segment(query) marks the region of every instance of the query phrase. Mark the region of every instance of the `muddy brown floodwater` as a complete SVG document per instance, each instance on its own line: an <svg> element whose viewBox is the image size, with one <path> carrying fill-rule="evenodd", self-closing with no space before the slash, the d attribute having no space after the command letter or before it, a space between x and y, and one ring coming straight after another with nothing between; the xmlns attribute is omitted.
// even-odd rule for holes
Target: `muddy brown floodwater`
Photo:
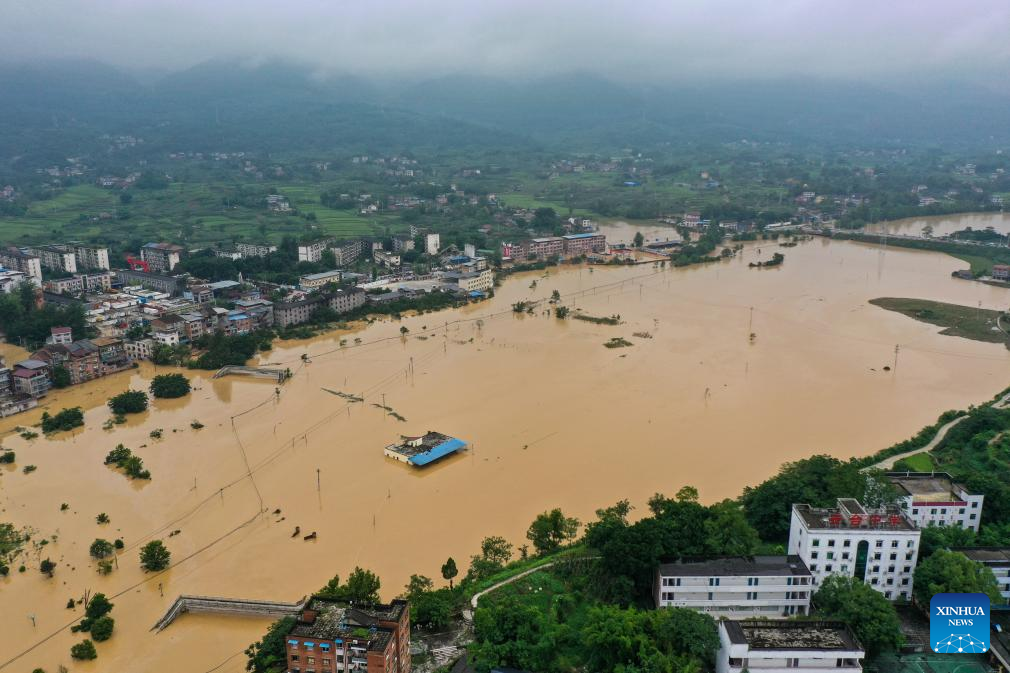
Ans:
<svg viewBox="0 0 1010 673"><path fill-rule="evenodd" d="M987 400L1010 382L1010 353L1003 346L938 335L937 328L867 304L874 296L916 297L1005 309L1007 290L950 278L963 263L946 255L816 239L792 248L753 244L734 260L685 269L574 267L507 278L493 300L456 310L376 323L356 331L303 342L282 342L261 361L295 371L276 400L272 383L192 374L195 391L187 399L154 403L152 410L106 432L105 399L118 389L146 387L154 366L51 396L50 407L86 406L86 428L28 442L11 433L2 442L17 452L17 464L0 475L0 520L31 526L48 545L30 553L26 571L0 581L0 669L20 672L64 663L76 671L238 672L243 669L242 649L261 634L268 620L186 615L160 634L148 630L179 593L295 600L360 564L381 574L385 599L398 594L411 572L434 576L449 555L464 568L484 535L504 535L518 545L535 514L555 506L588 521L596 508L628 497L641 509L649 495L695 485L706 502L726 498L774 473L781 463L822 451L843 457L870 453L913 434L944 411ZM113 595L116 632L91 663L70 662L69 647L80 638L64 628L81 612L63 607L87 589ZM474 449L421 472L383 457L382 448L402 434L432 429L466 438ZM622 325L610 326L510 312L515 300L548 297L557 288L568 305L594 315L621 314ZM104 455L119 442L139 453L154 476L149 483L134 482L102 464ZM115 572L99 577L87 549L95 537L126 540ZM139 570L138 547L158 537L172 550L172 568L158 577ZM782 249L787 257L781 268L754 270L746 265ZM47 556L59 563L53 579L40 575L37 562ZM630 348L607 349L602 344L617 335L634 343ZM350 403L323 388L365 396L365 403ZM291 537L294 527L319 534L313 543ZM32 414L3 420L2 430L36 419ZM372 405L383 402L407 419L400 422ZM112 517L106 526L94 522L100 511ZM148 437L155 428L164 429L161 441Z"/></svg>

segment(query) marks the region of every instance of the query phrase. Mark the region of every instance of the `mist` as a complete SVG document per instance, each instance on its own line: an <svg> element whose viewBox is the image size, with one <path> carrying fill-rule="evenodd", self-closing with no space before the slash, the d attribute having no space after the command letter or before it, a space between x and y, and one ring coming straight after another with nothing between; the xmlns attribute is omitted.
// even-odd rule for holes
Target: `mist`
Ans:
<svg viewBox="0 0 1010 673"><path fill-rule="evenodd" d="M1010 60L1010 5L1003 0L969 0L961 3L788 0L756 3L751 0L607 2L599 0L558 0L548 3L529 0L328 2L324 0L291 0L281 3L258 0L106 0L52 0L45 2L7 3L0 27L0 60L19 63L59 59L95 59L132 72L171 72L213 59L237 60L251 64L280 58L311 68L321 77L343 73L376 78L425 78L459 73L506 78L533 78L577 71L626 82L652 83L717 78L821 77L867 80L932 77L967 79L1002 87Z"/></svg>

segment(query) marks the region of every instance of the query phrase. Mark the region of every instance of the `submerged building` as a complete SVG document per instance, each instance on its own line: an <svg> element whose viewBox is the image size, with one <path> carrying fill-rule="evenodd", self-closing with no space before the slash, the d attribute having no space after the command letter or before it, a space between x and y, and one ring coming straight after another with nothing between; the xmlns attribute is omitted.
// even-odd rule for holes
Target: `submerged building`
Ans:
<svg viewBox="0 0 1010 673"><path fill-rule="evenodd" d="M313 596L301 611L286 638L287 673L334 673L338 671L359 671L363 673L409 673L411 669L409 604L403 600L394 600L391 604L355 605L321 596Z"/></svg>
<svg viewBox="0 0 1010 673"><path fill-rule="evenodd" d="M419 467L427 465L447 456L466 449L467 445L463 440L433 431L427 431L424 435L415 437L402 436L400 444L391 444L385 448L384 453L387 457Z"/></svg>

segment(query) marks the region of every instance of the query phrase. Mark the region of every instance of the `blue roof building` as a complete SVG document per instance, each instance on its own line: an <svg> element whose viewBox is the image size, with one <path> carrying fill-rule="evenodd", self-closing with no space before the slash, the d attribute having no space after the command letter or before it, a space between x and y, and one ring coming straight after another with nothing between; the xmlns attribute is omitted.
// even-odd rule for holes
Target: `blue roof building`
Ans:
<svg viewBox="0 0 1010 673"><path fill-rule="evenodd" d="M466 449L467 445L465 441L436 432L430 431L419 437L411 437L403 436L401 444L391 444L385 448L384 455L398 461L407 463L416 467L423 467L462 450Z"/></svg>

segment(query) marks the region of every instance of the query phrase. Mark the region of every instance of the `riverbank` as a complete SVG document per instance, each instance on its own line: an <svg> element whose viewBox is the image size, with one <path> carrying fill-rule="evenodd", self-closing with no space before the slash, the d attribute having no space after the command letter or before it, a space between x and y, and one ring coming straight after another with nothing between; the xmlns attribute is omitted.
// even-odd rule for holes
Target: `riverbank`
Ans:
<svg viewBox="0 0 1010 673"><path fill-rule="evenodd" d="M869 300L869 303L889 311L894 311L919 321L944 328L940 334L965 338L983 342L1004 344L1010 349L1010 338L1000 325L999 320L1003 312L975 307L958 305L922 299L884 297Z"/></svg>

